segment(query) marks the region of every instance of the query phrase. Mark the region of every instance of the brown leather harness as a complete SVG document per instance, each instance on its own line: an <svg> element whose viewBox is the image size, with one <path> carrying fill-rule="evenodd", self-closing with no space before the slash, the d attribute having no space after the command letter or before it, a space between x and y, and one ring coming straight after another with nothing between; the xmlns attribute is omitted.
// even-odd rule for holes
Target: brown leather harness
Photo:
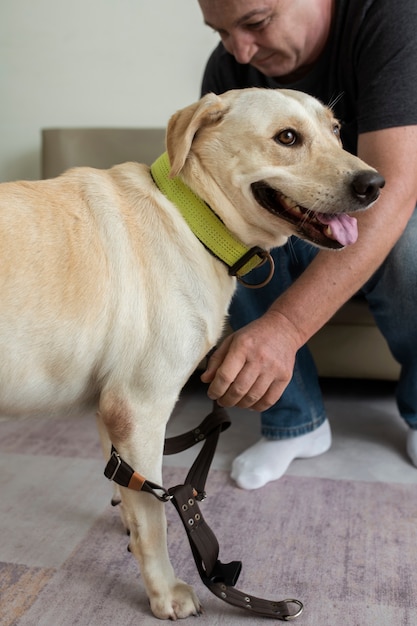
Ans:
<svg viewBox="0 0 417 626"><path fill-rule="evenodd" d="M183 451L200 442L204 443L183 484L168 489L149 481L134 470L122 459L114 447L109 461L104 472L106 477L120 485L134 490L148 492L163 502L172 501L180 517L186 531L196 565L202 581L212 593L224 601L237 607L246 609L258 616L285 621L293 620L303 612L303 605L299 600L291 599L276 601L258 598L234 589L242 567L240 560L224 564L218 559L219 551L219 544L213 532L203 518L198 503L206 497L205 484L209 470L215 451L220 433L229 427L231 422L225 410L214 403L213 410L198 427L184 434L165 440L164 454L168 455Z"/></svg>

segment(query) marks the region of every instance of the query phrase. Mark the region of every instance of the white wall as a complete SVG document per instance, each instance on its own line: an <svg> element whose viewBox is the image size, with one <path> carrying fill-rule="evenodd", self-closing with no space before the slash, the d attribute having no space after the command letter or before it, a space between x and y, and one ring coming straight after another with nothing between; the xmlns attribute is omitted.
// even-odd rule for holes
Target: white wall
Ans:
<svg viewBox="0 0 417 626"><path fill-rule="evenodd" d="M0 0L0 181L40 178L40 130L45 127L94 126L165 126L170 115L176 110L198 99L203 68L210 52L219 38L205 26L196 0Z"/></svg>

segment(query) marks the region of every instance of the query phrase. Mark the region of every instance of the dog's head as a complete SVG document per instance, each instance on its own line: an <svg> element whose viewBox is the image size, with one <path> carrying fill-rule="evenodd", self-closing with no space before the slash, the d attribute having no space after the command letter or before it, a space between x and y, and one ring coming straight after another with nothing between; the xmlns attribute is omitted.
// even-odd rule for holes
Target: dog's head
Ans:
<svg viewBox="0 0 417 626"><path fill-rule="evenodd" d="M229 229L248 246L259 245L270 248L282 244L293 234L324 248L341 248L357 240L356 219L349 214L368 208L378 197L385 180L372 168L356 157L343 150L340 139L340 126L330 110L313 97L294 90L272 90L252 88L227 92L220 96L209 94L196 103L176 113L170 120L167 131L167 149L171 165L171 176L180 175L189 186L212 207Z"/></svg>

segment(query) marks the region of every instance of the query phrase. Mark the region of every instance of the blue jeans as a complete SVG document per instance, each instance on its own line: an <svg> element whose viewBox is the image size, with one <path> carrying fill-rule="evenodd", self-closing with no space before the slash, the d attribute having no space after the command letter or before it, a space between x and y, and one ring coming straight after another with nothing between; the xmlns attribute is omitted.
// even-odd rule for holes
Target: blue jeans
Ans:
<svg viewBox="0 0 417 626"><path fill-rule="evenodd" d="M400 239L380 268L363 287L360 292L366 299L377 324L388 344L393 355L402 367L396 394L397 403L400 414L412 429L417 429L417 208ZM261 414L261 434L268 439L282 439L299 436L318 428L325 420L326 416L316 368L308 348L304 346L297 353L292 379L278 402L269 409ZM231 327L236 330L262 315L271 304L304 270L318 252L312 245L292 237L286 245L273 251L276 268L274 277L268 285L260 289L252 290L239 285L229 309ZM257 282L257 274L261 276L263 267L252 272L251 279Z"/></svg>

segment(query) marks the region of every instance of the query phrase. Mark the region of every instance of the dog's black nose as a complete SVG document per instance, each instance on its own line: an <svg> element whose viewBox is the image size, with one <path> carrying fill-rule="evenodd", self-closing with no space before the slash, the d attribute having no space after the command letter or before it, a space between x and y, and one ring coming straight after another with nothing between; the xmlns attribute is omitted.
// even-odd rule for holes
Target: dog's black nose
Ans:
<svg viewBox="0 0 417 626"><path fill-rule="evenodd" d="M363 170L356 173L353 178L351 184L352 192L356 200L360 200L365 205L369 204L378 198L380 189L385 185L385 180L378 172L369 170Z"/></svg>

